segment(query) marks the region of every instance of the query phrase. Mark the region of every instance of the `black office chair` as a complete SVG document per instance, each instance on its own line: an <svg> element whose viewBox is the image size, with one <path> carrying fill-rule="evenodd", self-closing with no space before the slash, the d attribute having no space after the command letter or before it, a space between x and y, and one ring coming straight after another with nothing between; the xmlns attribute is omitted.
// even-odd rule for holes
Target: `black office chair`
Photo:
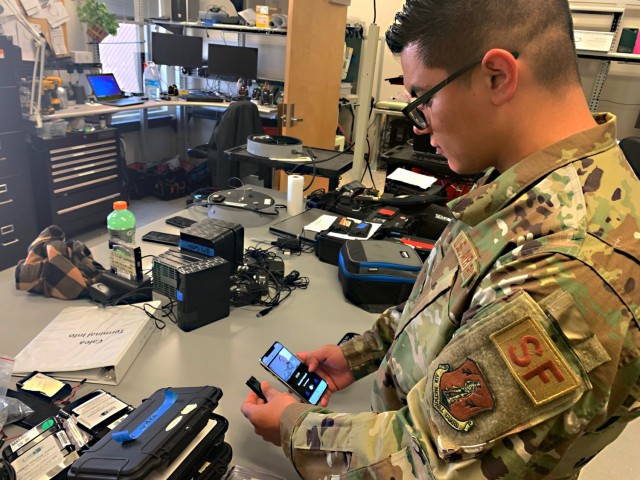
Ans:
<svg viewBox="0 0 640 480"><path fill-rule="evenodd" d="M242 164L240 169L237 164L233 165L225 159L224 150L246 144L248 135L263 133L263 127L258 108L253 102L233 102L226 111L221 115L220 119L215 127L207 146L207 156L214 188L219 189L229 188L229 180L233 177L243 177L250 174L257 173L257 167Z"/></svg>
<svg viewBox="0 0 640 480"><path fill-rule="evenodd" d="M619 145L625 156L632 168L638 178L640 178L640 137L627 137L620 141Z"/></svg>

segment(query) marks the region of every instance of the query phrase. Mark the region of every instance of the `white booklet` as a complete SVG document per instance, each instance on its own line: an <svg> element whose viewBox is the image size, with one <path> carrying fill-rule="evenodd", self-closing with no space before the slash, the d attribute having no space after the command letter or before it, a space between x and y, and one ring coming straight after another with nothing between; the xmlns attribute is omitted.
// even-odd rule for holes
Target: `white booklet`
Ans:
<svg viewBox="0 0 640 480"><path fill-rule="evenodd" d="M43 372L64 380L80 381L84 379L89 383L110 384L115 385L119 383L155 329L155 323L139 308L129 305L106 307L99 306L71 307L64 310L49 323L16 357L13 374L21 376L34 371ZM153 314L160 306L159 301L135 304Z"/></svg>

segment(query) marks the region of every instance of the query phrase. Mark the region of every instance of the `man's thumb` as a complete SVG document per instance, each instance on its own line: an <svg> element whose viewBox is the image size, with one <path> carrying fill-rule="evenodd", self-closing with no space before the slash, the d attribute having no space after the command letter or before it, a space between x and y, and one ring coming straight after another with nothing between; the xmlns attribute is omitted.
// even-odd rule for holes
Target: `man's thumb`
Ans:
<svg viewBox="0 0 640 480"><path fill-rule="evenodd" d="M272 386L271 385L268 381L263 381L261 384L261 388L264 394L268 401L279 394L280 392Z"/></svg>

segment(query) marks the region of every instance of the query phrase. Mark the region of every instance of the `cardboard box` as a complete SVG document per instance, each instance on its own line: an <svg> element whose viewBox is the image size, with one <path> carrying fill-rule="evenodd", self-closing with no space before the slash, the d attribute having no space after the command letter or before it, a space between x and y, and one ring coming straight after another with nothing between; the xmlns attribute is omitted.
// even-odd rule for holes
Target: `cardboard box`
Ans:
<svg viewBox="0 0 640 480"><path fill-rule="evenodd" d="M256 13L256 27L263 28L270 28L271 15L278 12L278 8L272 7L265 5L258 5L255 7Z"/></svg>
<svg viewBox="0 0 640 480"><path fill-rule="evenodd" d="M575 30L574 35L576 50L583 50L605 52L609 52L614 38L614 33L610 32Z"/></svg>

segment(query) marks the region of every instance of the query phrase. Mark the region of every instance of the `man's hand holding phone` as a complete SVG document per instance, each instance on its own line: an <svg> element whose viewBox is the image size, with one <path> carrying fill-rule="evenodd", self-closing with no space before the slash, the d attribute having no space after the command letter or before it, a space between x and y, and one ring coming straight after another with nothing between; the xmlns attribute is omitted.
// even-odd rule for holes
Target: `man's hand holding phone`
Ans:
<svg viewBox="0 0 640 480"><path fill-rule="evenodd" d="M326 345L309 352L303 352L296 354L300 359L308 365L309 371L320 375L327 382L328 387L318 405L325 407L327 406L331 394L343 389L355 382L355 378L351 372L347 361L341 348L336 345Z"/></svg>

